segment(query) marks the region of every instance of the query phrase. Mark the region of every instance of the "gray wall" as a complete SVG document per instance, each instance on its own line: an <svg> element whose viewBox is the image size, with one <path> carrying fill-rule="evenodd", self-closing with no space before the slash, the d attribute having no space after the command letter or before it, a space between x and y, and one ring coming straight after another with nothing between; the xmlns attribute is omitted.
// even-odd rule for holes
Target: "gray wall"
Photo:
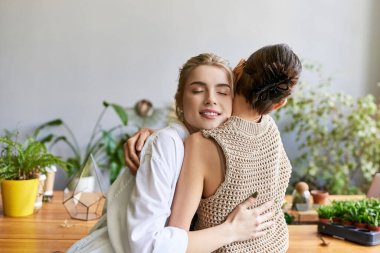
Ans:
<svg viewBox="0 0 380 253"><path fill-rule="evenodd" d="M289 43L302 59L321 64L326 75L333 77L333 89L356 95L371 93L379 94L376 83L380 81L380 2L375 0L325 0L315 1L293 0L282 1L270 0L265 1L251 0L220 0L210 1L198 0L184 1L164 0L158 1L141 0L137 1L125 0L0 0L0 129L17 129L25 135L34 127L45 121L58 117L62 118L69 123L84 145L88 139L96 118L102 108L101 101L106 100L130 106L143 97L149 99L157 106L167 106L172 100L176 86L178 69L189 57L202 52L214 52L228 59L234 65L242 58L264 45L282 42Z"/></svg>

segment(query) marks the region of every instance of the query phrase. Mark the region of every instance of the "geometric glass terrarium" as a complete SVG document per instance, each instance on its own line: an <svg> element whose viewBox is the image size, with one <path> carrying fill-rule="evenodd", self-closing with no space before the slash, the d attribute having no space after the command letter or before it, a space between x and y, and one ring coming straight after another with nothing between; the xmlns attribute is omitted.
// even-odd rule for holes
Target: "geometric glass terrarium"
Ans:
<svg viewBox="0 0 380 253"><path fill-rule="evenodd" d="M106 182L102 178L101 172L98 167L92 155L90 155L82 168L78 172L69 182L65 189L64 188L63 204L70 215L72 219L87 220L91 220L99 218L102 214L103 207L105 203L105 194L104 189L106 189Z"/></svg>

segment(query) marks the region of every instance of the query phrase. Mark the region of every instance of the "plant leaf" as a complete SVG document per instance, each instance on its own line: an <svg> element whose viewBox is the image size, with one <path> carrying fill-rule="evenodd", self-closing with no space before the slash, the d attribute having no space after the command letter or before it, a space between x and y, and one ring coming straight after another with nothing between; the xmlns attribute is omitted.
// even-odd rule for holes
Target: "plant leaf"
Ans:
<svg viewBox="0 0 380 253"><path fill-rule="evenodd" d="M110 104L120 119L122 121L123 125L127 125L128 123L128 116L126 112L123 107L117 104L112 103Z"/></svg>
<svg viewBox="0 0 380 253"><path fill-rule="evenodd" d="M46 136L39 140L39 142L43 143L44 144L50 142L54 137L54 135L52 134L50 134Z"/></svg>
<svg viewBox="0 0 380 253"><path fill-rule="evenodd" d="M56 119L49 121L45 123L44 123L37 128L36 128L32 134L33 138L36 138L41 130L47 127L58 126L62 125L63 123L64 122L60 119Z"/></svg>

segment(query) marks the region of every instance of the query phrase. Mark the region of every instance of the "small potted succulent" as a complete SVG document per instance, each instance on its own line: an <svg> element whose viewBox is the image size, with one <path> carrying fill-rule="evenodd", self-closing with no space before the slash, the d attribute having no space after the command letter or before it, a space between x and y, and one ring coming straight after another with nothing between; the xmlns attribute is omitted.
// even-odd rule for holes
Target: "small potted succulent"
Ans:
<svg viewBox="0 0 380 253"><path fill-rule="evenodd" d="M319 218L319 222L324 223L329 223L331 222L333 217L334 217L334 210L332 206L330 205L320 205L316 210L318 214Z"/></svg>
<svg viewBox="0 0 380 253"><path fill-rule="evenodd" d="M380 230L380 200L376 199L369 199L367 202L367 211L368 213L367 217L368 229L372 231L376 231L379 232Z"/></svg>
<svg viewBox="0 0 380 253"><path fill-rule="evenodd" d="M5 216L19 217L29 215L33 213L34 205L36 198L39 181L39 177L41 173L45 173L46 167L53 165L59 165L65 168L65 163L60 158L49 153L43 144L29 137L24 143L20 143L9 136L0 136L0 146L1 150L0 157L0 171L1 189L3 205L3 212Z"/></svg>
<svg viewBox="0 0 380 253"><path fill-rule="evenodd" d="M368 220L369 224L368 225L368 229L372 231L380 232L380 210L375 210L370 216L369 214Z"/></svg>
<svg viewBox="0 0 380 253"><path fill-rule="evenodd" d="M348 226L353 226L358 216L358 210L356 206L356 202L352 201L343 202L345 203L344 207L346 207L342 216L342 221L343 225Z"/></svg>

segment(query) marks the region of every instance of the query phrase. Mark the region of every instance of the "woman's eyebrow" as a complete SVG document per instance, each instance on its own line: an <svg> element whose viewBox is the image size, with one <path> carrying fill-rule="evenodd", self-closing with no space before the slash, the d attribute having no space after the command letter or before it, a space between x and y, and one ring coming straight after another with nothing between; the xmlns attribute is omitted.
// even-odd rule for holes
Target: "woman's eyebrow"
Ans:
<svg viewBox="0 0 380 253"><path fill-rule="evenodd" d="M221 83L216 85L218 87L224 87L231 88L229 84L225 83Z"/></svg>
<svg viewBox="0 0 380 253"><path fill-rule="evenodd" d="M191 85L195 85L204 86L208 85L206 83L199 81L195 81L191 83L189 84Z"/></svg>
<svg viewBox="0 0 380 253"><path fill-rule="evenodd" d="M194 85L203 86L207 86L207 84L203 82L199 81L195 81L189 84L191 85L189 86ZM226 87L230 88L230 85L226 83L220 83L215 85L218 87Z"/></svg>

